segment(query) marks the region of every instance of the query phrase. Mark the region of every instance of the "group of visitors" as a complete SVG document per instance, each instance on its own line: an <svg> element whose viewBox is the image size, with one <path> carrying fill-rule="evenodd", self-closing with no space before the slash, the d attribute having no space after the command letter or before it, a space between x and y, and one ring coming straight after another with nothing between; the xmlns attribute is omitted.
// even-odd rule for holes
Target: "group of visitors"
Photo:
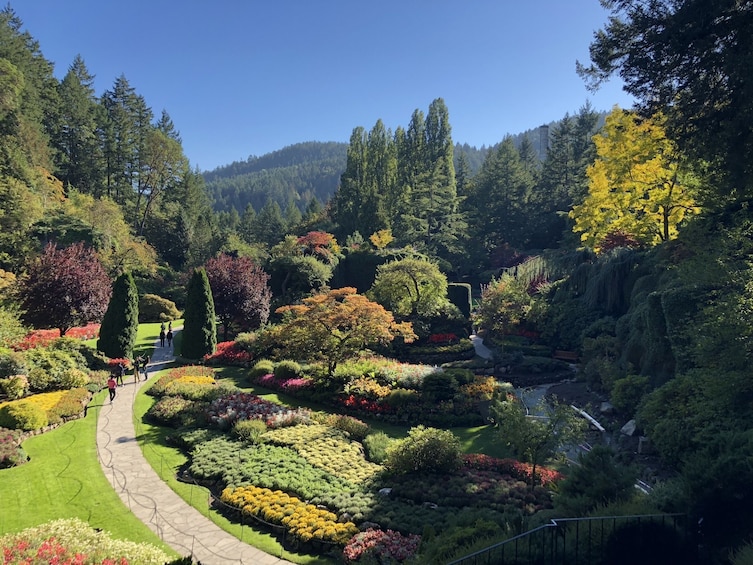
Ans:
<svg viewBox="0 0 753 565"><path fill-rule="evenodd" d="M159 336L160 340L160 347L165 347L165 342L167 339L167 346L172 347L173 334L172 327L172 323L170 320L167 327L167 333L165 330L165 326L164 322L162 322Z"/></svg>
<svg viewBox="0 0 753 565"><path fill-rule="evenodd" d="M124 386L123 380L126 373L126 365L122 361L111 374L107 382L109 394L110 404L115 399L116 393L116 388ZM143 375L143 380L148 380L149 365L151 361L150 355L136 357L133 361L134 379L134 383L138 382L140 377Z"/></svg>

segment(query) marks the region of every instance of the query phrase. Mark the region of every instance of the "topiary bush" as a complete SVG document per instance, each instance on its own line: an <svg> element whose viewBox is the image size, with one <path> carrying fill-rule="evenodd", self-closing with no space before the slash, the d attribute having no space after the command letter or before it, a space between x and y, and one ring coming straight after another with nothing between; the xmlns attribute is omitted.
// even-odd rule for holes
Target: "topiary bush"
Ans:
<svg viewBox="0 0 753 565"><path fill-rule="evenodd" d="M0 427L23 430L24 431L31 431L43 428L49 424L47 413L41 407L26 401L20 401L8 404L0 408Z"/></svg>
<svg viewBox="0 0 753 565"><path fill-rule="evenodd" d="M139 322L165 322L180 319L181 313L174 302L166 298L153 294L144 294L139 298L138 311L138 316Z"/></svg>

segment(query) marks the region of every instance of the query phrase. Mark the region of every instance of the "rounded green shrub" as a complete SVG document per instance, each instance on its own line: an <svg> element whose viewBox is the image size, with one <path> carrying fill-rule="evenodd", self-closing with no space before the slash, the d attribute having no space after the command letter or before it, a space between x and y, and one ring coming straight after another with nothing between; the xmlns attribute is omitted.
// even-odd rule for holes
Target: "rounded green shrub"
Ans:
<svg viewBox="0 0 753 565"><path fill-rule="evenodd" d="M265 375L274 373L275 368L274 363L270 360L266 359L262 359L255 363L254 365L249 371L248 377L251 382L258 378Z"/></svg>
<svg viewBox="0 0 753 565"><path fill-rule="evenodd" d="M66 389L85 387L89 382L89 377L87 373L77 368L71 368L73 369L68 369L62 373L60 380L60 387Z"/></svg>
<svg viewBox="0 0 753 565"><path fill-rule="evenodd" d="M27 366L24 354L23 353L4 348L0 350L0 378L8 377L13 375L22 374L27 374Z"/></svg>
<svg viewBox="0 0 753 565"><path fill-rule="evenodd" d="M11 429L19 429L25 431L30 431L40 429L48 425L48 417L45 411L40 407L27 401L12 402L0 409L0 427L5 427Z"/></svg>
<svg viewBox="0 0 753 565"><path fill-rule="evenodd" d="M408 437L400 440L388 449L385 465L392 472L396 474L431 472L446 472L459 468L462 462L460 441L451 431L425 427L421 425L409 430Z"/></svg>
<svg viewBox="0 0 753 565"><path fill-rule="evenodd" d="M139 322L165 322L180 319L181 313L177 308L174 302L166 298L153 294L144 294L139 298L138 311L138 316Z"/></svg>
<svg viewBox="0 0 753 565"><path fill-rule="evenodd" d="M430 401L440 401L452 399L458 390L458 382L452 374L445 371L430 374L425 377L422 384L422 394L424 398Z"/></svg>
<svg viewBox="0 0 753 565"><path fill-rule="evenodd" d="M277 379L283 380L300 377L302 373L301 365L295 361L289 360L282 360L274 367L274 374Z"/></svg>

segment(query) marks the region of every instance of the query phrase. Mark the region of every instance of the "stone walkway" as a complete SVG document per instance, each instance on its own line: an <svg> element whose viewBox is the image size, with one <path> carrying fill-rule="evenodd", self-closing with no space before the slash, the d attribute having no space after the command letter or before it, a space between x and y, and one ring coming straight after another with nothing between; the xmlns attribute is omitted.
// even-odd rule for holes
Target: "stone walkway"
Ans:
<svg viewBox="0 0 753 565"><path fill-rule="evenodd" d="M263 552L241 541L225 531L184 501L163 482L144 457L137 441L133 418L133 408L136 394L145 381L134 382L132 373L124 377L125 385L118 388L116 397L112 405L106 400L100 412L97 427L97 448L103 471L122 500L136 516L148 526L167 544L181 555L190 555L204 565L246 564L251 565L281 565L289 562ZM149 377L175 359L171 347L161 348L156 342Z"/></svg>
<svg viewBox="0 0 753 565"><path fill-rule="evenodd" d="M473 344L477 355L485 359L493 359L494 354L483 342L483 338L475 334L471 334L470 338Z"/></svg>

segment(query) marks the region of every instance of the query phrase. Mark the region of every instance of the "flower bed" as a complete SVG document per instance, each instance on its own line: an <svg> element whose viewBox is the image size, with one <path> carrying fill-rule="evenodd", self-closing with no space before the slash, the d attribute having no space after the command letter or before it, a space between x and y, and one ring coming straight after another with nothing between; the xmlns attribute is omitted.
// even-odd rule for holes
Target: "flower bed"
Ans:
<svg viewBox="0 0 753 565"><path fill-rule="evenodd" d="M335 514L304 502L279 490L273 491L269 489L252 486L234 488L227 488L223 490L221 497L222 502L241 510L243 514L257 517L269 523L287 527L289 534L303 542L308 542L313 540L341 545L345 545L359 530L352 522L338 522Z"/></svg>
<svg viewBox="0 0 753 565"><path fill-rule="evenodd" d="M58 520L27 529L19 533L9 534L0 537L0 547L3 557L3 563L7 565L17 565L51 563L77 565L124 565L142 563L166 563L171 561L170 557L158 548L149 544L113 539L108 532L95 530L78 518Z"/></svg>
<svg viewBox="0 0 753 565"><path fill-rule="evenodd" d="M530 482L533 469L531 463L525 463L512 459L499 459L483 454L466 454L462 456L464 466L471 469L490 471L506 474L523 481ZM563 475L557 471L541 466L537 466L536 473L539 484L546 486L563 479Z"/></svg>
<svg viewBox="0 0 753 565"><path fill-rule="evenodd" d="M28 334L19 342L13 345L13 349L21 351L39 347L44 347L49 345L55 340L61 337L59 329L40 329L32 331ZM87 326L71 328L66 332L65 337L83 340L89 340L98 336L99 332L100 324L88 324Z"/></svg>
<svg viewBox="0 0 753 565"><path fill-rule="evenodd" d="M250 365L254 357L238 343L234 341L218 342L214 353L210 355L205 355L201 360L210 365L223 365L242 366L246 367Z"/></svg>
<svg viewBox="0 0 753 565"><path fill-rule="evenodd" d="M275 390L294 395L299 392L313 387L313 380L305 377L283 378L278 378L272 373L268 373L256 378L254 382L268 389Z"/></svg>
<svg viewBox="0 0 753 565"><path fill-rule="evenodd" d="M343 551L343 555L347 563L353 563L366 556L378 563L389 563L393 561L404 561L416 554L421 541L421 536L413 534L405 536L392 530L383 531L378 529L371 528L357 534L348 542Z"/></svg>
<svg viewBox="0 0 753 565"><path fill-rule="evenodd" d="M348 440L343 431L322 424L311 424L270 431L265 436L270 442L291 447L315 467L326 470L336 476L357 484L372 478L382 467L365 459L360 444Z"/></svg>
<svg viewBox="0 0 753 565"><path fill-rule="evenodd" d="M287 426L309 419L309 411L305 409L290 409L284 406L263 399L254 394L238 392L223 396L213 401L208 410L209 421L222 429L229 429L237 420L256 419L263 420L271 428Z"/></svg>

